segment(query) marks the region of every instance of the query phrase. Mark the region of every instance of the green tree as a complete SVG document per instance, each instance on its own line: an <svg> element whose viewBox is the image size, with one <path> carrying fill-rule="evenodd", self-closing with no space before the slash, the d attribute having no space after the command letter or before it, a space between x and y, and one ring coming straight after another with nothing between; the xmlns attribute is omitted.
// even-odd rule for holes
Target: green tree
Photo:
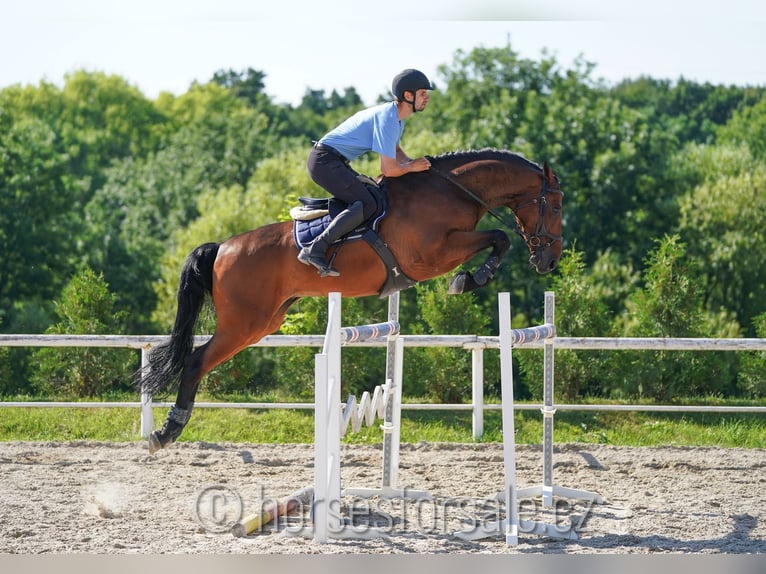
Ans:
<svg viewBox="0 0 766 574"><path fill-rule="evenodd" d="M703 308L701 297L694 280L695 275L689 268L692 264L686 257L686 247L677 236L665 236L648 256L644 276L644 286L633 293L626 302L625 315L617 322L623 337L717 337L738 336L739 326L730 317L709 315ZM621 351L614 363L616 381L615 394L649 397L661 401L671 400L678 397L731 392L736 358L724 353L689 351Z"/></svg>
<svg viewBox="0 0 766 574"><path fill-rule="evenodd" d="M761 398L766 397L766 352L758 352L754 351L742 353L741 368L738 374L737 383L738 388L748 397L757 398ZM760 338L766 338L766 312L755 317L754 321L754 325L756 336Z"/></svg>
<svg viewBox="0 0 766 574"><path fill-rule="evenodd" d="M463 348L429 348L408 349L404 369L407 395L424 396L440 403L461 403L471 396L472 367L471 354ZM420 314L418 324L412 326L412 334L462 334L473 335L485 333L490 319L477 303L473 293L456 296L448 296L449 277L440 277L415 286ZM485 380L495 380L496 370L493 375L485 376Z"/></svg>
<svg viewBox="0 0 766 574"><path fill-rule="evenodd" d="M682 77L674 81L643 76L636 79L624 80L610 90L611 95L628 107L641 111L644 116L652 119L657 128L672 133L680 142L711 143L716 142L718 129L728 123L737 110L750 107L765 94L762 88L715 85L708 83L701 84Z"/></svg>
<svg viewBox="0 0 766 574"><path fill-rule="evenodd" d="M560 272L555 278L551 289L555 296L555 323L557 336L572 337L608 336L610 328L610 313L592 276L587 274L583 253L571 248L562 259ZM585 394L602 394L604 382L609 376L608 354L601 351L576 351L560 349L555 351L555 384L554 391L557 397L567 401L572 401ZM543 352L538 350L528 350L516 354L525 385L535 397L541 398L543 391ZM534 324L541 324L543 318L539 317Z"/></svg>
<svg viewBox="0 0 766 574"><path fill-rule="evenodd" d="M57 150L57 136L48 124L36 118L13 111L6 111L0 103L0 241L6 247L0 262L0 316L9 313L13 302L46 300L54 296L62 286L62 277L70 268L73 262L73 219L70 214L70 189L67 183L67 158Z"/></svg>
<svg viewBox="0 0 766 574"><path fill-rule="evenodd" d="M94 268L101 271L120 298L118 302L121 309L131 309L131 330L150 329L148 318L156 305L151 285L157 279L160 259L176 231L183 229L198 216L197 199L205 192L232 185L244 186L254 171L258 160L269 154L272 138L268 126L268 118L234 97L217 85L199 86L184 97L189 109L182 114L188 123L177 130L170 138L163 149L143 160L125 159L109 171L109 179L87 206L88 238L87 262ZM176 112L172 105L166 105L172 118Z"/></svg>
<svg viewBox="0 0 766 574"><path fill-rule="evenodd" d="M0 93L0 239L15 245L1 265L0 314L7 312L11 301L48 304L60 292L64 279L74 273L89 245L83 208L106 178L106 170L119 158L144 156L157 145L166 125L163 117L139 91L117 76L79 71L67 76L63 90L44 82L37 86L11 86Z"/></svg>
<svg viewBox="0 0 766 574"><path fill-rule="evenodd" d="M705 307L715 313L722 309L734 314L741 325L751 325L754 317L766 311L766 302L760 294L766 292L766 269L763 265L766 249L761 239L762 231L766 226L766 165L752 157L746 146L689 146L678 159L686 165L686 172L697 172L687 177L697 184L680 199L679 234L688 246L687 255L694 263L695 275Z"/></svg>
<svg viewBox="0 0 766 574"><path fill-rule="evenodd" d="M156 149L168 127L165 116L136 88L119 76L79 70L66 75L63 89L43 81L38 87L13 86L0 92L0 107L11 109L45 123L56 135L55 142L56 150L67 158L68 177L77 182L76 188L82 192L82 197L69 197L81 207L91 193L103 185L105 169L118 159L126 157L143 157Z"/></svg>
<svg viewBox="0 0 766 574"><path fill-rule="evenodd" d="M135 351L117 349L84 347L80 348L41 348L34 353L36 368L31 381L42 394L61 394L74 397L88 397L101 396L110 392L130 390L131 373L139 367ZM55 311L58 321L46 331L50 334L118 334L123 332L124 315L114 310L115 296L110 293L103 277L87 268L72 278L62 292L61 299L55 303Z"/></svg>
<svg viewBox="0 0 766 574"><path fill-rule="evenodd" d="M235 96L242 99L254 106L261 104L264 98L268 99L264 91L266 74L253 68L249 68L243 72L237 72L233 70L219 70L213 76L212 81L223 87L230 89Z"/></svg>
<svg viewBox="0 0 766 574"><path fill-rule="evenodd" d="M718 140L723 143L740 144L747 144L753 155L761 161L766 160L766 95L762 95L759 100L750 106L743 106L734 113L730 121L718 130Z"/></svg>

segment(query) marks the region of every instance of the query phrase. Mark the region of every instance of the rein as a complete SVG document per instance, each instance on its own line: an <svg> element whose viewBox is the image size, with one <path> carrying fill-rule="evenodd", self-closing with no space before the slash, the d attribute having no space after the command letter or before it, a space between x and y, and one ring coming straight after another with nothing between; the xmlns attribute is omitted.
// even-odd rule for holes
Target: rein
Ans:
<svg viewBox="0 0 766 574"><path fill-rule="evenodd" d="M548 232L544 224L544 218L546 203L546 193L563 193L558 190L551 190L548 186L544 176L542 185L540 197L518 206L517 210L531 204L540 204L535 233L531 236L522 231L517 220L511 222L479 196L461 183L449 173L440 170L431 166L430 170L454 185L487 210L487 212L522 238L524 242L530 246L546 248L556 241L562 241L561 235L554 235ZM544 245L539 238L546 237L550 240ZM429 161L433 159L429 157Z"/></svg>

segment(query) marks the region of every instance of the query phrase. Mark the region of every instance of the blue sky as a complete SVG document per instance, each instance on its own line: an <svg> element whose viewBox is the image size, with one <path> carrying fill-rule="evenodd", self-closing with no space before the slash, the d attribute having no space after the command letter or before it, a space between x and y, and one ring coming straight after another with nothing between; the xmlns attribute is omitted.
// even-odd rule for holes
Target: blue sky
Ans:
<svg viewBox="0 0 766 574"><path fill-rule="evenodd" d="M61 85L65 74L80 68L118 74L152 98L165 91L180 95L194 81L207 82L218 69L256 69L266 73L266 91L278 103L298 103L306 88L330 90L354 86L368 105L388 89L390 78L403 68L418 67L438 82L437 65L451 63L457 49L505 46L510 38L512 48L524 57L538 59L544 48L567 68L579 54L596 65L594 76L613 82L643 74L659 78L742 85L766 86L766 3L749 0L642 0L407 0L366 3L356 0L284 0L280 3L248 0L27 0L4 5L0 17L0 88L14 84L36 84L43 79Z"/></svg>

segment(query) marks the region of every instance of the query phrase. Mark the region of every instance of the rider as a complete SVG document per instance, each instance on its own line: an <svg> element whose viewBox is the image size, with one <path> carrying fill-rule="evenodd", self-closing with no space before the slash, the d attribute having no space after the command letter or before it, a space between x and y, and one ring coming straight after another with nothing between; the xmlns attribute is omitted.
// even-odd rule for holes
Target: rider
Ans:
<svg viewBox="0 0 766 574"><path fill-rule="evenodd" d="M307 265L311 264L317 268L321 276L338 276L339 272L326 261L326 252L330 245L357 227L374 214L376 207L376 201L364 184L357 179L357 174L348 163L370 150L380 154L382 176L395 177L408 173L429 170L430 162L424 157L410 159L399 145L404 126L404 120L414 113L424 110L429 100L428 90L434 89L427 77L420 71L407 68L394 77L392 84L393 101L381 104L359 111L322 137L312 148L307 161L307 169L314 182L348 205L311 244L303 248L298 255L298 260Z"/></svg>

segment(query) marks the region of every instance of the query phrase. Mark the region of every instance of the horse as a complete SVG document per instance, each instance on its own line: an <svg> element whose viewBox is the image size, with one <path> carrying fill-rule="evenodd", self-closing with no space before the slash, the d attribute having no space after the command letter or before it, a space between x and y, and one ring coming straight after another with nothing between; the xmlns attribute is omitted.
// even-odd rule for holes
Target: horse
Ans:
<svg viewBox="0 0 766 574"><path fill-rule="evenodd" d="M389 269L366 241L354 241L330 248L328 258L335 252L334 265L341 275L318 278L316 268L300 263L290 220L266 225L218 243L205 243L195 248L186 259L180 275L177 313L168 343L153 348L146 367L135 375L136 386L150 396L178 386L177 397L162 427L149 436L149 451L153 453L174 443L189 420L200 381L210 370L279 329L290 306L302 297L326 296L333 291L352 298L380 295L389 275ZM562 193L558 179L546 161L542 166L508 150L485 149L451 152L431 158L430 170L392 178L380 177L377 181L386 194L389 212L379 223L379 236L396 259L395 272L407 276L413 284L444 275L491 247L486 262L473 272L457 272L449 287L449 294L465 293L488 284L511 245L508 235L500 229L479 231L475 228L487 212L507 223L497 209L508 206L514 217L512 228L528 246L530 264L541 274L555 270L562 254ZM217 322L213 336L203 345L193 348L194 328L206 296L211 294Z"/></svg>

